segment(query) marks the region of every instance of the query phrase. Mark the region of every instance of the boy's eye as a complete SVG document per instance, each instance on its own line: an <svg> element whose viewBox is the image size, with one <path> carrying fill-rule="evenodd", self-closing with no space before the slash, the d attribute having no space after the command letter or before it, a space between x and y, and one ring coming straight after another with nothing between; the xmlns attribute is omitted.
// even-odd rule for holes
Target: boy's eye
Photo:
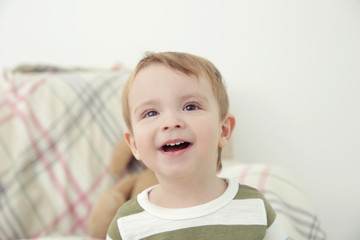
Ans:
<svg viewBox="0 0 360 240"><path fill-rule="evenodd" d="M159 114L158 113L158 112L152 110L150 111L145 112L142 116L142 118L146 118L153 117Z"/></svg>
<svg viewBox="0 0 360 240"><path fill-rule="evenodd" d="M189 104L185 106L184 111L193 111L199 109L199 107L197 105L193 104Z"/></svg>

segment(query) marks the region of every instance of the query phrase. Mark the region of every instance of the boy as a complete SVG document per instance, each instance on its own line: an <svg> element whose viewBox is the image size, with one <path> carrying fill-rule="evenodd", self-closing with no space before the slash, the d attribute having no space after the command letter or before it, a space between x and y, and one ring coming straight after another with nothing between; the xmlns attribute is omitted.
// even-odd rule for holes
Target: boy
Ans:
<svg viewBox="0 0 360 240"><path fill-rule="evenodd" d="M124 135L136 159L140 160L156 174L159 184L144 191L120 207L108 230L107 239L253 239L286 239L276 220L275 213L264 197L255 189L239 184L234 180L218 178L217 174L221 169L221 150L229 141L235 125L235 117L228 112L228 99L221 75L214 65L204 58L184 53L166 52L164 53L149 53L141 60L125 85L123 91L123 115L128 128Z"/></svg>

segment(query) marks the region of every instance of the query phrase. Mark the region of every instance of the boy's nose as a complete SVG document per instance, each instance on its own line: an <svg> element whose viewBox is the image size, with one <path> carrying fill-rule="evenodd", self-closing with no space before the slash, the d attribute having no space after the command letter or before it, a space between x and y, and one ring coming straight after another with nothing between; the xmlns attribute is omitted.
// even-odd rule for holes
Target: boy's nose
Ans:
<svg viewBox="0 0 360 240"><path fill-rule="evenodd" d="M176 116L172 115L173 116L168 116L166 120L165 120L163 124L162 129L163 130L179 129L184 127L184 122Z"/></svg>

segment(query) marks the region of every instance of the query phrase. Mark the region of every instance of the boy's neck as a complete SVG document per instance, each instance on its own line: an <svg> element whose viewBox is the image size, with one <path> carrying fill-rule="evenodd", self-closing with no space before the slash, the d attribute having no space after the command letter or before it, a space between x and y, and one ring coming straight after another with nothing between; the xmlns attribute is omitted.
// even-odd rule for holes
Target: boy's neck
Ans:
<svg viewBox="0 0 360 240"><path fill-rule="evenodd" d="M212 178L204 179L183 180L185 179L174 181L166 181L159 179L160 184L149 193L149 199L152 203L161 207L170 208L182 208L191 207L199 205L206 203L215 199L224 193L227 187L226 181L216 176Z"/></svg>

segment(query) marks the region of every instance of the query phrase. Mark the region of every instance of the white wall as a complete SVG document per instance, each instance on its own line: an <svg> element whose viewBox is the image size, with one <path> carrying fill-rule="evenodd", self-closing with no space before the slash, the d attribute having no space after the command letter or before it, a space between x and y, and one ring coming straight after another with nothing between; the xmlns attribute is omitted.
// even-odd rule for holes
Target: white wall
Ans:
<svg viewBox="0 0 360 240"><path fill-rule="evenodd" d="M0 0L0 66L12 67L20 63L47 63L74 65L110 66L119 61L132 68L146 50L159 51L171 50L189 52L207 57L217 65L226 79L232 104L231 109L237 118L237 127L234 138L234 154L237 159L246 162L264 162L286 166L295 172L302 181L330 239L360 239L360 191L359 187L360 147L360 2L355 0L312 0L292 1L286 0L232 1L226 0L170 1L164 0L150 1L64 0L60 1L42 0Z"/></svg>

